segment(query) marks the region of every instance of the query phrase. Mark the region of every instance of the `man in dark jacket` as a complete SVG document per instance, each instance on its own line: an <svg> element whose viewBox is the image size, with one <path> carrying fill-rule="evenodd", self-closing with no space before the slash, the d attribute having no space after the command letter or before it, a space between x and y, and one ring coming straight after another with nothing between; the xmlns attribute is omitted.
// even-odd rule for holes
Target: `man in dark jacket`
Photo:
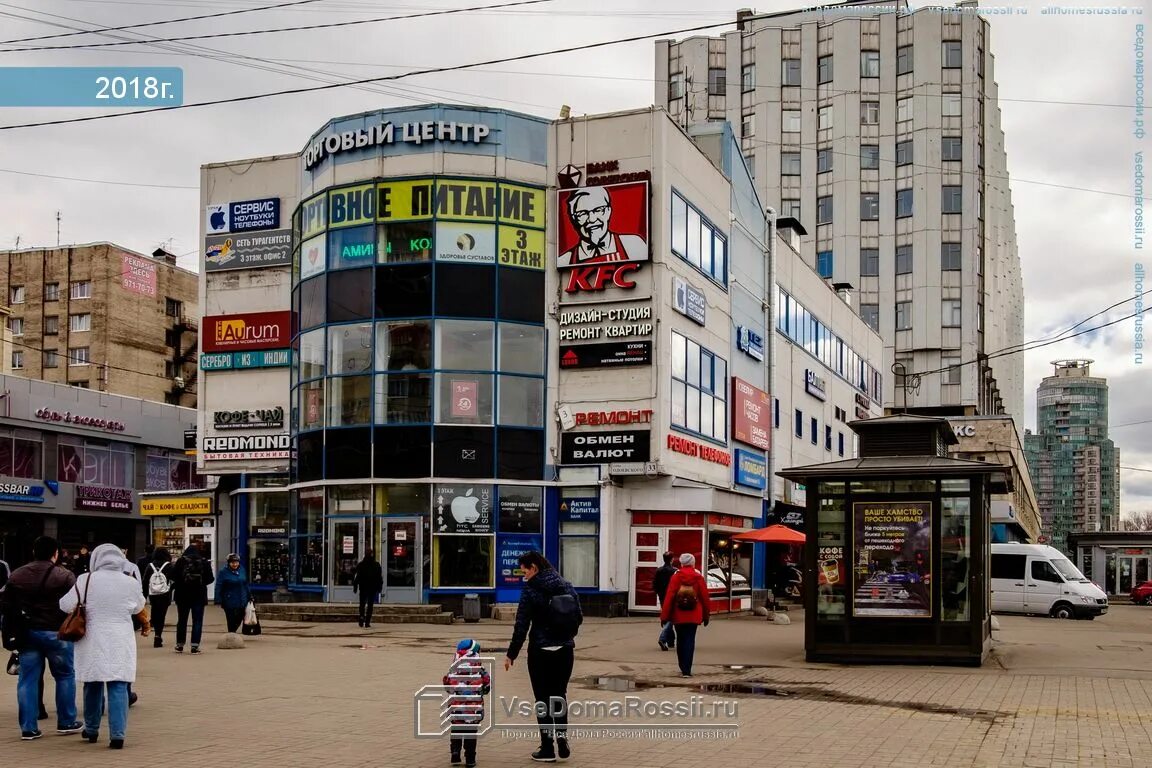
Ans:
<svg viewBox="0 0 1152 768"><path fill-rule="evenodd" d="M677 569L672 563L674 556L674 552L668 551L663 554L664 565L657 570L653 578L653 590L658 600L658 605L662 608L670 581ZM658 644L663 652L675 646L675 635L672 623L663 622L658 640Z"/></svg>
<svg viewBox="0 0 1152 768"><path fill-rule="evenodd" d="M82 730L83 724L77 721L76 690L72 644L58 639L57 633L66 615L59 609L59 600L75 586L75 577L64 569L56 566L59 548L56 540L49 537L39 537L33 544L34 561L13 571L0 597L6 619L5 640L9 639L11 617L18 614L24 617L22 631L16 639L20 664L17 691L22 740L36 740L43 735L37 726L42 667L46 659L55 682L56 692L57 732L63 734L76 733Z"/></svg>
<svg viewBox="0 0 1152 768"><path fill-rule="evenodd" d="M519 561L524 581L513 633L504 667L506 671L510 669L527 639L528 645L528 670L533 691L541 737L541 748L532 754L532 760L547 762L569 758L570 750L566 736L568 716L566 695L574 664L574 638L583 619L578 596L570 583L564 579L539 552L532 551L520 556ZM565 595L561 602L568 615L557 615L557 604L553 599Z"/></svg>
<svg viewBox="0 0 1152 768"><path fill-rule="evenodd" d="M207 604L207 588L215 579L210 564L206 562L195 545L190 545L173 568L173 592L178 614L175 651L179 654L183 652L187 631L189 614L192 620L191 654L196 655L200 654L200 643L202 635L204 611Z"/></svg>
<svg viewBox="0 0 1152 768"><path fill-rule="evenodd" d="M367 628L371 626L371 620L374 606L383 588L383 574L381 564L375 558L373 550L368 549L364 558L356 567L352 585L354 593L359 591L359 602L358 625Z"/></svg>
<svg viewBox="0 0 1152 768"><path fill-rule="evenodd" d="M148 597L147 581L149 569L155 549L155 545L148 545L145 550L145 555L137 560L135 562L139 574L141 578L141 585L144 596Z"/></svg>

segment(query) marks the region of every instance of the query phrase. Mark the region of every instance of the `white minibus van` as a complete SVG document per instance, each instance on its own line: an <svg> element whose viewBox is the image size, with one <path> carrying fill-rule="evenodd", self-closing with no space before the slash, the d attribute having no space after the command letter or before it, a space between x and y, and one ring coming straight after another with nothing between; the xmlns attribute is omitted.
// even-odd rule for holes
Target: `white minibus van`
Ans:
<svg viewBox="0 0 1152 768"><path fill-rule="evenodd" d="M991 547L991 606L994 613L1016 613L1045 615L1065 619L1092 619L1107 612L1108 602L1106 594L1082 574L1059 550L1046 545L1011 543L993 543Z"/></svg>

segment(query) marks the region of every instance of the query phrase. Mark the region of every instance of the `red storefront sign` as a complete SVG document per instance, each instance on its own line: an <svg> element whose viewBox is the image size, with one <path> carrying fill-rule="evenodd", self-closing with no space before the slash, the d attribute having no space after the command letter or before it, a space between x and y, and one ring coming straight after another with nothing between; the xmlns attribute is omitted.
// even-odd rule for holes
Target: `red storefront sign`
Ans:
<svg viewBox="0 0 1152 768"><path fill-rule="evenodd" d="M770 428L771 416L771 399L767 393L738 378L733 377L733 438L763 450L771 450Z"/></svg>
<svg viewBox="0 0 1152 768"><path fill-rule="evenodd" d="M576 426L594 426L640 424L651 423L653 410L622 410L607 412L602 411L586 412L576 412L574 416Z"/></svg>
<svg viewBox="0 0 1152 768"><path fill-rule="evenodd" d="M724 466L731 466L732 456L726 450L710 446L676 435L669 434L667 438L667 447L672 451L701 459Z"/></svg>
<svg viewBox="0 0 1152 768"><path fill-rule="evenodd" d="M602 291L610 287L629 289L635 288L634 273L650 258L649 215L649 181L634 181L623 183L561 189L558 194L557 268L571 270L565 289L568 293Z"/></svg>
<svg viewBox="0 0 1152 768"><path fill-rule="evenodd" d="M292 328L291 311L277 311L205 317L203 322L202 351L208 353L241 350L282 349L290 346Z"/></svg>

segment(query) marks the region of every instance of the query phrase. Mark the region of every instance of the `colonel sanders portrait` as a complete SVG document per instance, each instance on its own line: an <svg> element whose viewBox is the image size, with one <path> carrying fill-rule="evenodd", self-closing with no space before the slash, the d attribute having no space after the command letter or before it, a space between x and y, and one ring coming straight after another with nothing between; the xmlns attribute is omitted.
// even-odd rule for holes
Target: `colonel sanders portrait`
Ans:
<svg viewBox="0 0 1152 768"><path fill-rule="evenodd" d="M561 254L558 260L558 267L571 267L586 264L633 261L647 261L649 257L648 247L644 238L634 234L618 234L611 229L612 203L608 189L604 187L586 187L573 190L567 200L567 214L574 230L579 235L579 241L575 246Z"/></svg>

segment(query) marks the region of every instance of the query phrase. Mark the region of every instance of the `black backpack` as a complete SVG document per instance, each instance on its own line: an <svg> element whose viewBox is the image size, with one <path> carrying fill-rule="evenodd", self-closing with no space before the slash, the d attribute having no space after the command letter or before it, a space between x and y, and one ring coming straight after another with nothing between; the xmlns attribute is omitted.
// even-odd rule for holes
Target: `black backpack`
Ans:
<svg viewBox="0 0 1152 768"><path fill-rule="evenodd" d="M182 586L189 589L196 588L201 588L205 586L202 568L202 562L198 559L187 559L182 580Z"/></svg>
<svg viewBox="0 0 1152 768"><path fill-rule="evenodd" d="M570 640L576 637L582 622L582 618L577 597L568 593L553 595L550 601L549 606L550 619L549 624L556 633L557 639Z"/></svg>

